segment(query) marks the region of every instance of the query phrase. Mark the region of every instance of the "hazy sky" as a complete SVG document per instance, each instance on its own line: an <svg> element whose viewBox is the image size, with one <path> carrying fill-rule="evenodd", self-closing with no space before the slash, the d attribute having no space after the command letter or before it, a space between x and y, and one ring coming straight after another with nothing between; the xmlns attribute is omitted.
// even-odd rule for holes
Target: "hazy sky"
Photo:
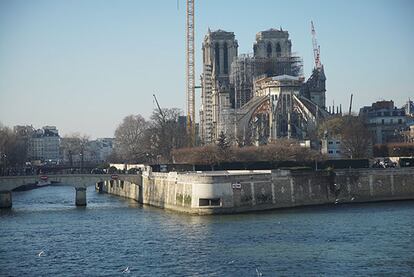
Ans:
<svg viewBox="0 0 414 277"><path fill-rule="evenodd" d="M61 136L76 131L94 137L112 137L115 129L125 116L131 114L142 114L147 119L155 107L152 94L156 94L162 107L178 107L185 110L185 0L179 0L178 10L176 0L106 0L0 0L0 122L9 126L27 124L32 124L37 128L47 125L57 125ZM327 78L327 104L341 104L348 108L350 93L354 94L353 111L378 100L394 100L399 107L410 97L414 99L414 1L347 0L343 1L325 0L284 1L268 0L196 0L196 76L201 75L201 42L209 26L212 30L221 29L234 32L239 43L239 53L251 53L256 32L272 28L282 28L289 31L293 50L303 57L305 77L309 77L313 64L313 56L310 29L310 20L314 21L321 50L321 58ZM200 90L195 96L199 103Z"/></svg>

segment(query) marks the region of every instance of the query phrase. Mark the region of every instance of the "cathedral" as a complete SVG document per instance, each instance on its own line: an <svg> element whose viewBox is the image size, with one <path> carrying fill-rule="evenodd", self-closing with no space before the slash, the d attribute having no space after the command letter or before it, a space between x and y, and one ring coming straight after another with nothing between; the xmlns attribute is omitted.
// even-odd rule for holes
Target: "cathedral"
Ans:
<svg viewBox="0 0 414 277"><path fill-rule="evenodd" d="M261 145L280 138L308 139L320 120L330 114L326 111L325 98L325 83L326 79L322 65L316 65L310 78L306 81L303 75L302 59L292 52L292 45L288 32L281 29L270 29L256 34L256 40L253 46L253 54L246 54L238 55L238 43L233 32L229 32L221 30L213 31L208 30L202 45L203 57L203 72L201 77L202 89L200 115L200 136L203 144L214 143L222 132L229 138L240 145L252 144Z"/></svg>

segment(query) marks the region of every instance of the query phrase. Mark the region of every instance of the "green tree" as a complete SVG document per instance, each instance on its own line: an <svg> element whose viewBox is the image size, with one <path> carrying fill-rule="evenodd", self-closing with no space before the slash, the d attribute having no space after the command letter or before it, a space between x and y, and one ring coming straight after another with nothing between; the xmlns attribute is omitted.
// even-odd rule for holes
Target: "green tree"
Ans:
<svg viewBox="0 0 414 277"><path fill-rule="evenodd" d="M218 156L219 161L230 161L231 159L231 144L229 140L226 135L222 132L221 132L217 140Z"/></svg>

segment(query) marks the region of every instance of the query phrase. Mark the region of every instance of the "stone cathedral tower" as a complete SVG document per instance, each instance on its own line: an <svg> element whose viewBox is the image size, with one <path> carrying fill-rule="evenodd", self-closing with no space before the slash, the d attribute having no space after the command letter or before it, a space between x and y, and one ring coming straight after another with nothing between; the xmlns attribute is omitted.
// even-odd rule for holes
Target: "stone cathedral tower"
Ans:
<svg viewBox="0 0 414 277"><path fill-rule="evenodd" d="M204 39L202 47L203 53L203 72L201 77L202 85L202 100L200 112L200 118L201 128L200 130L201 140L207 143L214 142L218 136L217 129L218 122L220 121L220 112L224 109L231 107L234 99L230 99L230 84L229 79L232 61L237 58L238 43L233 32L228 32L221 30L212 32L210 29Z"/></svg>

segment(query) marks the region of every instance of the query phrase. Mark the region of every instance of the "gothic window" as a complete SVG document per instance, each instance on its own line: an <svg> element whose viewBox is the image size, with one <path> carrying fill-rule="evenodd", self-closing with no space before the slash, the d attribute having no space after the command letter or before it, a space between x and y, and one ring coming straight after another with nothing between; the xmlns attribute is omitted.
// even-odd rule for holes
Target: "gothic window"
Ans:
<svg viewBox="0 0 414 277"><path fill-rule="evenodd" d="M270 42L269 42L267 46L267 57L271 57L272 55L272 46Z"/></svg>
<svg viewBox="0 0 414 277"><path fill-rule="evenodd" d="M277 43L276 48L276 53L277 57L280 57L281 55L281 47L279 43Z"/></svg>
<svg viewBox="0 0 414 277"><path fill-rule="evenodd" d="M216 74L219 74L220 72L220 53L219 45L218 41L215 45L215 58Z"/></svg>
<svg viewBox="0 0 414 277"><path fill-rule="evenodd" d="M224 74L228 74L228 52L227 43L225 42L223 47L224 49L223 53L224 63Z"/></svg>

